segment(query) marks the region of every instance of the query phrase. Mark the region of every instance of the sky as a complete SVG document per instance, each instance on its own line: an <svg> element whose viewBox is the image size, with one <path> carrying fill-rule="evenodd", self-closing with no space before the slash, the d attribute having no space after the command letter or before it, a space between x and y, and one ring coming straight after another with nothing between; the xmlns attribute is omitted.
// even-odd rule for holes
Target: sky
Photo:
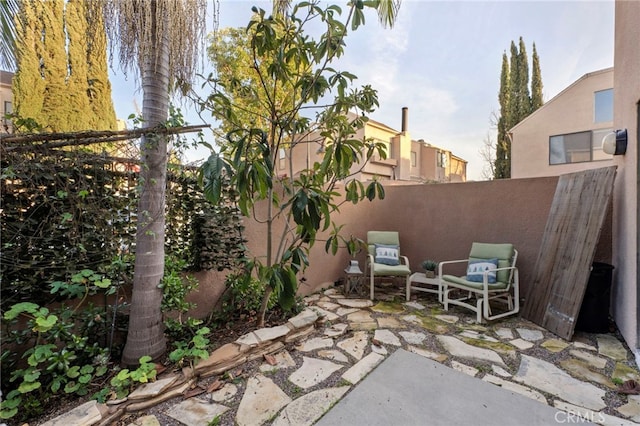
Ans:
<svg viewBox="0 0 640 426"><path fill-rule="evenodd" d="M383 29L373 12L367 14L366 25L347 36L345 54L335 66L338 70L351 72L357 76L356 85L370 84L377 91L380 107L369 117L400 131L402 106L409 110L408 129L413 140L422 139L468 161L467 180L484 180L483 172L486 162L480 154L485 140L489 137L495 142L495 129L491 118L499 112L498 96L502 55L509 52L511 42L523 38L530 59L534 42L540 59L544 101L548 101L585 74L613 66L614 36L614 0L588 1L457 1L403 0L395 26L391 29ZM124 119L136 111L135 104L142 105L142 94L132 76L126 78L115 65L111 71L112 94L118 118ZM269 11L271 1L219 0L219 27L246 27L254 4ZM207 151L200 149L187 153L189 162L207 158ZM189 124L198 124L203 121L186 106L182 106ZM207 21L210 27L213 21L210 4ZM203 75L212 71L210 64L205 63Z"/></svg>

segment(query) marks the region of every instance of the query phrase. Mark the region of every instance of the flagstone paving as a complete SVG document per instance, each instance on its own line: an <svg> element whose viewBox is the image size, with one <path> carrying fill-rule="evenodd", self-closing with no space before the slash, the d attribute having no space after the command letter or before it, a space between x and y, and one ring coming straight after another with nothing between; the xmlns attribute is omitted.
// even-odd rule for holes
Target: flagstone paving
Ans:
<svg viewBox="0 0 640 426"><path fill-rule="evenodd" d="M308 308L281 326L256 330L221 348L195 367L196 376L186 374L187 380L175 382L180 391L196 388L198 377L216 376L219 386L203 385L199 395L176 397L156 408L148 404L129 420L118 425L204 425L209 424L253 426L264 425L290 426L311 425L392 353L400 347L448 366L476 378L567 412L567 421L571 415L604 425L630 425L640 421L640 396L619 394L616 387L624 380L640 380L633 356L615 336L578 333L570 343L523 319L514 317L488 324L475 324L472 313L457 308L445 313L434 295L421 295L406 304L401 291L376 294L383 302L373 303L366 299L346 299L337 287L304 298ZM105 424L109 409L93 401L48 422L47 426ZM179 379L174 376L162 377L154 383L139 388L130 398L160 398L168 385Z"/></svg>

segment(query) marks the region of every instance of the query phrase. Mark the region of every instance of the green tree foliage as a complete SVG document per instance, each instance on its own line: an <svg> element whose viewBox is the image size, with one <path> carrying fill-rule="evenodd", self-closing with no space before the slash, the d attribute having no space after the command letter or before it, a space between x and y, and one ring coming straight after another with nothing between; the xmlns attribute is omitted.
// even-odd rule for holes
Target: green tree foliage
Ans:
<svg viewBox="0 0 640 426"><path fill-rule="evenodd" d="M39 35L41 31L40 17L42 13L43 6L42 2L34 2L26 1L21 4L21 13L16 18L16 32L20 40L16 45L16 51L19 65L13 80L13 97L14 111L26 118L30 118L39 123L44 123L43 111L45 88L45 84L41 60L44 50L43 39Z"/></svg>
<svg viewBox="0 0 640 426"><path fill-rule="evenodd" d="M248 51L244 48L243 58L249 57L249 79L243 77L236 85L210 77L214 91L203 104L231 130L227 135L227 143L221 154L214 153L202 167L201 176L207 197L217 203L223 177L228 174L238 191L240 208L244 215L257 215L253 208L257 200L268 200L266 217L260 217L267 225L266 252L249 264L265 288L259 323L264 324L264 314L271 294L275 293L283 308L292 307L297 287L297 274L306 267L308 250L315 243L318 232L331 226L331 214L344 202L357 202L384 196L383 188L377 181L366 185L352 178L354 164L363 165L376 152L384 159L386 155L383 145L355 138L356 131L366 125L366 117L378 104L376 92L371 87L351 88L355 75L331 68L331 62L342 55L349 26L355 30L364 21L364 8L378 5L361 2L352 3L347 19L341 19L342 10L336 4L322 8L315 1L295 5L289 15L266 16L264 11L254 8L254 15L247 28ZM295 149L311 140L324 141L326 150L323 159L291 178L281 178L276 175L274 167L280 148ZM325 28L317 40L304 31L310 21L321 22ZM346 197L341 201L335 189L339 182L344 183ZM282 235L274 235L275 221L285 221ZM300 114L315 111L314 120ZM258 118L245 120L245 111ZM352 109L358 114L346 114Z"/></svg>
<svg viewBox="0 0 640 426"><path fill-rule="evenodd" d="M510 127L509 119L509 114L502 113L498 119L497 128L496 160L493 168L494 172L494 178L501 178L505 176L508 165L504 163L508 162L507 158L508 138L507 133ZM511 90L510 92L509 64L506 52L503 55L500 82L499 100L500 106L500 111L504 112L509 110Z"/></svg>
<svg viewBox="0 0 640 426"><path fill-rule="evenodd" d="M88 130L116 130L116 119L112 102L106 62L106 46L104 32L89 30L85 1L79 0L58 0L45 2L30 0L21 2L15 23L16 32L17 70L14 80L13 94L16 114L25 119L32 119L46 130L57 132Z"/></svg>
<svg viewBox="0 0 640 426"><path fill-rule="evenodd" d="M250 43L250 33L256 31L239 28L225 28L209 36L208 55L216 70L215 80L224 88L224 92L234 106L234 120L222 119L217 133L220 144L225 144L225 135L242 124L245 128L267 128L269 124L268 113L268 108L256 93L255 89L263 85L277 88L271 92L275 98L271 100L278 109L282 109L285 105L293 102L289 91L284 90L283 82L274 80L267 69L270 63L262 58L254 64L253 53ZM255 72L254 66L260 67L260 73ZM217 116L222 116L222 111L216 111Z"/></svg>
<svg viewBox="0 0 640 426"><path fill-rule="evenodd" d="M89 128L98 129L117 129L114 126L116 118L111 95L111 84L108 78L108 71L106 59L104 60L107 49L107 39L105 31L96 31L91 25L87 25L86 29L87 33L85 38L87 45L86 59L87 65L88 96L92 113L90 117ZM103 14L93 8L84 8L88 22L97 26L97 28L104 28Z"/></svg>
<svg viewBox="0 0 640 426"><path fill-rule="evenodd" d="M498 133L496 145L496 155L494 171L494 179L511 178L511 141L508 131L543 104L542 93L542 80L538 55L534 43L533 47L531 93L529 89L529 67L525 44L521 36L517 47L513 40L510 47L510 57L508 62L506 53L503 54L499 90L500 115L498 119Z"/></svg>
<svg viewBox="0 0 640 426"><path fill-rule="evenodd" d="M532 63L532 69L531 92L531 110L532 112L536 110L544 104L542 91L543 87L540 65L535 43L533 44Z"/></svg>
<svg viewBox="0 0 640 426"><path fill-rule="evenodd" d="M67 82L69 66L67 59L64 17L64 3L58 0L50 2L43 3L43 13L41 18L44 50L41 60L44 77L46 83L44 96L43 111L44 122L39 124L46 126L55 132L69 130L81 130L67 127L71 116L71 94Z"/></svg>
<svg viewBox="0 0 640 426"><path fill-rule="evenodd" d="M68 39L68 73L67 86L69 95L70 109L68 120L69 127L73 129L85 129L90 128L89 123L90 119L84 115L84 111L90 111L89 85L87 57L87 21L85 17L86 13L83 1L77 0L69 0L66 6L65 23Z"/></svg>

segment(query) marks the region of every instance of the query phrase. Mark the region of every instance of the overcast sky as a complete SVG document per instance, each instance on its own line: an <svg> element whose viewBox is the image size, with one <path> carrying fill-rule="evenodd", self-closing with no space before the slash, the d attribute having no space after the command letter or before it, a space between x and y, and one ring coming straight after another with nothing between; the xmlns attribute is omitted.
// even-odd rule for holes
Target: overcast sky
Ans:
<svg viewBox="0 0 640 426"><path fill-rule="evenodd" d="M482 180L483 158L478 154L489 132L495 141L495 132L491 124L492 113L499 111L497 100L502 54L509 49L511 41L523 37L530 58L534 41L541 63L544 100L549 100L586 73L613 66L614 30L614 1L447 1L403 0L396 24L393 29L382 29L373 14L368 15L366 25L346 38L346 53L336 68L358 75L357 84L371 84L378 92L380 107L371 117L399 131L401 126L401 108L409 107L409 131L413 139L421 139L448 150L468 161L468 180ZM131 77L126 81L117 67L111 76L113 95L117 116L122 119L135 112L134 97L140 106L142 95ZM220 28L228 26L246 26L251 14L251 6L256 5L268 10L271 3L267 1L219 0ZM189 153L189 161L205 157L205 150ZM196 114L188 114L187 119L192 125L200 122Z"/></svg>

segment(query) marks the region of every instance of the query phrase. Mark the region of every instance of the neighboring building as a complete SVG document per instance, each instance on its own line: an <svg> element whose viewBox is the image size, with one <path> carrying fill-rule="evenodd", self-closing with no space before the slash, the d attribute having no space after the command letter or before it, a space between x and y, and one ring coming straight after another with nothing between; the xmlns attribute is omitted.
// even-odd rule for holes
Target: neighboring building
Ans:
<svg viewBox="0 0 640 426"><path fill-rule="evenodd" d="M602 167L613 164L611 155L602 152L602 140L605 135L613 130L614 68L610 68L586 74L511 129L511 178L554 176L577 171Z"/></svg>
<svg viewBox="0 0 640 426"><path fill-rule="evenodd" d="M13 112L13 108L12 103L13 99L12 92L12 85L13 73L6 71L0 71L0 134L5 133L11 133L12 128L11 123L5 116L5 115Z"/></svg>
<svg viewBox="0 0 640 426"><path fill-rule="evenodd" d="M466 174L467 162L461 158L444 149L433 146L422 139L416 141L411 139L408 130L408 109L403 107L402 116L402 130L398 131L382 123L370 119L364 127L356 133L355 138L359 139L366 138L386 145L387 159L382 159L377 154L363 167L361 163L354 164L351 170L355 178L361 181L369 181L375 178L389 183L444 182L466 182ZM276 166L279 175L297 175L300 171L310 167L316 162L321 162L324 154L324 147L322 139L311 136L306 140L298 144L291 150L281 149Z"/></svg>

